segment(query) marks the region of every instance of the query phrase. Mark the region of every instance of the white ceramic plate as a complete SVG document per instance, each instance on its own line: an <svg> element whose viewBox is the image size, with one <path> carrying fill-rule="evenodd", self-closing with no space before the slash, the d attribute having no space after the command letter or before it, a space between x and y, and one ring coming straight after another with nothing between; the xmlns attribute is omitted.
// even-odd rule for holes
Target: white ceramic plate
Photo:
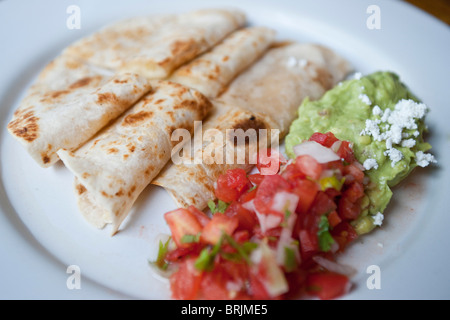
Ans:
<svg viewBox="0 0 450 320"><path fill-rule="evenodd" d="M427 120L431 132L428 138L440 165L425 169L419 169L395 190L395 196L387 212L384 226L358 241L341 260L360 270L354 279L354 287L346 299L450 299L450 258L448 254L450 215L448 211L450 148L449 73L450 31L446 25L404 3L396 1L291 1L287 0L265 1L242 0L236 1L75 1L81 12L81 29L67 29L67 9L74 1L0 1L0 38L2 42L0 80L1 156L0 215L0 299L120 299L127 298L150 299L168 299L170 295L167 284L154 277L146 261L155 255L157 234L169 231L163 220L163 213L175 207L172 200L162 189L150 186L143 192L122 232L111 238L108 229L99 231L86 224L78 213L72 192L72 176L61 163L49 169L41 169L7 133L5 128L24 93L41 69L65 47L72 42L115 20L147 13L177 12L212 6L237 6L247 13L252 24L269 26L278 30L280 39L319 42L346 56L363 75L378 70L390 70L399 74L403 80L432 110ZM381 289L369 290L365 283L370 275L366 271L369 265L379 265L381 273ZM69 290L65 282L71 274L66 272L69 265L78 265L81 271L81 289ZM381 29L369 29L366 22L370 15L366 10L374 3L380 8Z"/></svg>

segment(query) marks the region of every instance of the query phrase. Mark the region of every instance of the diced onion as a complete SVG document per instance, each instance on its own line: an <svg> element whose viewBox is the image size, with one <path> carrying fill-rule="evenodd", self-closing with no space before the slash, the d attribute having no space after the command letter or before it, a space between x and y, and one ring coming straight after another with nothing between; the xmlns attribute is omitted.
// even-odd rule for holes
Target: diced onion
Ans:
<svg viewBox="0 0 450 320"><path fill-rule="evenodd" d="M261 229L261 230L264 234L266 231L276 227L282 222L283 218L284 217L280 215L280 216L272 214L265 214L261 213L257 210L256 209L254 205L253 200L247 202L242 205L245 209L255 212L256 215L258 219Z"/></svg>
<svg viewBox="0 0 450 320"><path fill-rule="evenodd" d="M285 214L286 210L290 210L288 211L292 213L296 210L299 200L299 196L295 194L284 191L282 191L275 194L271 208L271 209L281 213Z"/></svg>
<svg viewBox="0 0 450 320"><path fill-rule="evenodd" d="M356 270L352 267L345 265L340 264L336 262L329 260L321 256L314 256L312 259L318 264L329 271L344 275L351 277L352 276L356 273Z"/></svg>
<svg viewBox="0 0 450 320"><path fill-rule="evenodd" d="M316 159L317 162L322 163L326 163L334 161L340 160L340 157L334 151L329 148L325 147L318 143L314 141L307 141L293 147L293 149L296 156L307 155L311 156Z"/></svg>
<svg viewBox="0 0 450 320"><path fill-rule="evenodd" d="M342 144L342 141L336 141L336 143L335 141L331 147L331 151L332 150L337 153L340 148Z"/></svg>

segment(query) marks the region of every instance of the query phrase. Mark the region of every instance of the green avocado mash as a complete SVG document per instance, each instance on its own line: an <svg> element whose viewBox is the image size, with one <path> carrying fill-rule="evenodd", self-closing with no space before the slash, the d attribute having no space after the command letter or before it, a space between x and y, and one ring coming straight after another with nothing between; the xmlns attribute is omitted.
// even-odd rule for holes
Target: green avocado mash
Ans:
<svg viewBox="0 0 450 320"><path fill-rule="evenodd" d="M393 123L400 116L392 117L387 122L386 119L396 107L399 102L418 104L418 100L399 79L398 75L388 72L377 72L359 79L349 80L341 83L326 93L319 101L310 101L306 99L299 108L299 117L293 123L285 141L287 155L291 158L296 158L292 147L310 138L314 132L326 133L331 131L338 139L352 142L355 155L359 162L365 165L366 169L365 174L370 178L370 182L366 188L366 196L363 202L361 216L353 223L357 233L362 234L370 231L377 225L375 217L384 211L392 196L391 188L397 184L409 174L418 164L423 153L432 147L423 141L423 134L426 130L423 117L413 118L414 123L408 127L402 126L400 132L395 132ZM400 133L402 142L396 141L385 137ZM371 124L375 124L374 128L368 128Z"/></svg>

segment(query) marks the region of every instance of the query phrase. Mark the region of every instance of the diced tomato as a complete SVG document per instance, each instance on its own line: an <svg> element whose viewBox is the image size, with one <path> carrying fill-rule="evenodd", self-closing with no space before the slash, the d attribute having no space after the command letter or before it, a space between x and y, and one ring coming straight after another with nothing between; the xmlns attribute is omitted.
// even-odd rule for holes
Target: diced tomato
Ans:
<svg viewBox="0 0 450 320"><path fill-rule="evenodd" d="M316 197L314 200L311 210L310 209L311 214L313 214L317 216L320 216L324 214L327 214L335 210L336 210L337 206L333 199L328 196L325 192L319 191L321 192L318 192Z"/></svg>
<svg viewBox="0 0 450 320"><path fill-rule="evenodd" d="M345 176L350 175L354 178L354 181L361 183L363 183L364 177L364 173L358 166L353 163L344 167L343 173Z"/></svg>
<svg viewBox="0 0 450 320"><path fill-rule="evenodd" d="M255 185L259 185L261 183L265 176L258 173L257 174L253 174L248 176L248 179Z"/></svg>
<svg viewBox="0 0 450 320"><path fill-rule="evenodd" d="M234 201L238 200L239 196L252 187L251 183L248 179L245 170L241 169L231 169L224 174L219 176L217 183L217 187L215 191L215 194L217 198L227 203L230 203Z"/></svg>
<svg viewBox="0 0 450 320"><path fill-rule="evenodd" d="M333 188L328 188L324 191L326 195L330 198L334 200L339 196L341 195L341 192Z"/></svg>
<svg viewBox="0 0 450 320"><path fill-rule="evenodd" d="M227 234L232 235L238 226L239 222L238 217L230 217L226 215L220 213L216 213L211 220L203 229L200 239L203 242L215 245L219 241L224 231Z"/></svg>
<svg viewBox="0 0 450 320"><path fill-rule="evenodd" d="M243 207L241 203L237 202L233 202L227 209L224 214L230 217L235 217L239 220L237 230L246 230L251 232L258 223L258 219L254 211L248 210Z"/></svg>
<svg viewBox="0 0 450 320"><path fill-rule="evenodd" d="M246 192L240 196L240 197L238 201L243 204L252 200L256 197L257 191L257 189L253 189L253 190Z"/></svg>
<svg viewBox="0 0 450 320"><path fill-rule="evenodd" d="M258 154L257 162L256 166L262 175L273 175L277 174L279 170L282 163L286 163L286 159L275 149L267 149L265 150L261 150Z"/></svg>
<svg viewBox="0 0 450 320"><path fill-rule="evenodd" d="M312 257L319 249L317 234L317 231L304 230L300 230L299 233L299 237L302 261L305 261Z"/></svg>
<svg viewBox="0 0 450 320"><path fill-rule="evenodd" d="M342 252L348 244L355 240L358 236L356 232L352 226L347 222L344 221L339 224L330 231L331 234L335 241L338 243L339 247L339 251Z"/></svg>
<svg viewBox="0 0 450 320"><path fill-rule="evenodd" d="M286 166L282 172L281 171L281 176L287 180L290 181L295 181L298 179L302 179L306 178L306 175L295 165L291 164L287 166Z"/></svg>
<svg viewBox="0 0 450 320"><path fill-rule="evenodd" d="M194 214L197 219L203 228L210 220L210 218L202 211L196 208L196 207L192 205L187 208L192 214Z"/></svg>
<svg viewBox="0 0 450 320"><path fill-rule="evenodd" d="M364 188L362 184L358 182L353 182L343 193L343 197L347 197L352 202L356 202L356 201L364 196Z"/></svg>
<svg viewBox="0 0 450 320"><path fill-rule="evenodd" d="M250 240L250 235L249 231L245 230L238 230L233 234L233 238L236 242L240 244Z"/></svg>
<svg viewBox="0 0 450 320"><path fill-rule="evenodd" d="M302 172L307 176L315 180L319 179L323 169L321 165L312 157L308 155L304 155L296 158L295 163L295 164L300 170Z"/></svg>
<svg viewBox="0 0 450 320"><path fill-rule="evenodd" d="M338 209L338 213L341 219L346 220L352 220L357 219L361 211L360 205L360 201L355 202L357 203L351 201L348 197L342 197L339 201Z"/></svg>
<svg viewBox="0 0 450 320"><path fill-rule="evenodd" d="M263 283L262 284L260 275L252 273L249 273L250 287L251 295L253 299L258 300L270 300L271 298L267 291L266 290Z"/></svg>
<svg viewBox="0 0 450 320"><path fill-rule="evenodd" d="M180 263L178 270L171 276L170 281L170 285L172 293L173 299L184 300L192 300L197 298L202 280L202 273L196 270L194 265L196 260L192 258L184 261Z"/></svg>
<svg viewBox="0 0 450 320"><path fill-rule="evenodd" d="M202 248L203 248L201 244L197 243L194 243L190 245L185 247L177 247L176 249L169 251L166 255L165 260L169 262L177 262L178 260L188 256L196 256L201 252Z"/></svg>
<svg viewBox="0 0 450 320"><path fill-rule="evenodd" d="M342 160L336 160L338 161L333 161L326 163L322 164L323 170L336 170L340 172L341 173L343 173L344 169L344 164Z"/></svg>
<svg viewBox="0 0 450 320"><path fill-rule="evenodd" d="M202 231L202 226L198 220L195 214L190 211L186 209L181 208L167 213L164 216L164 217L171 231L174 242L179 247L189 246L191 244L182 243L182 238L187 235L191 235L195 236Z"/></svg>
<svg viewBox="0 0 450 320"><path fill-rule="evenodd" d="M320 299L325 300L333 299L345 294L348 289L349 280L347 276L335 273L317 273L309 274L306 281L308 292L319 297Z"/></svg>
<svg viewBox="0 0 450 320"><path fill-rule="evenodd" d="M310 180L304 179L299 179L295 181L295 185L292 191L299 196L299 200L296 211L298 213L306 213L310 208L316 196L318 191L318 187L316 183Z"/></svg>
<svg viewBox="0 0 450 320"><path fill-rule="evenodd" d="M328 219L329 224L331 227L332 228L336 227L338 224L342 222L342 221L337 212L335 211L331 211L333 212L329 213L327 217Z"/></svg>
<svg viewBox="0 0 450 320"><path fill-rule="evenodd" d="M257 190L256 196L254 200L254 204L257 211L264 214L278 214L271 209L273 198L278 191L290 189L290 185L284 178L279 175L274 175L270 176L266 176L262 183L259 186Z"/></svg>
<svg viewBox="0 0 450 320"><path fill-rule="evenodd" d="M238 299L242 299L246 297L246 292L245 281L248 277L248 266L243 263L235 263L225 260L221 260L220 262L215 264L215 269L211 272L205 272L202 279L201 285L202 299L209 300L221 300ZM229 290L228 283L232 283L235 290Z"/></svg>
<svg viewBox="0 0 450 320"><path fill-rule="evenodd" d="M354 155L353 150L351 147L351 146L350 142L346 141L342 141L342 143L338 151L336 152L340 158L345 160L348 163L352 163L357 160L356 159Z"/></svg>
<svg viewBox="0 0 450 320"><path fill-rule="evenodd" d="M329 148L330 147L338 140L334 135L334 134L330 132L324 133L326 134L316 132L316 133L313 134L309 140L310 141L314 141L319 143L324 146Z"/></svg>

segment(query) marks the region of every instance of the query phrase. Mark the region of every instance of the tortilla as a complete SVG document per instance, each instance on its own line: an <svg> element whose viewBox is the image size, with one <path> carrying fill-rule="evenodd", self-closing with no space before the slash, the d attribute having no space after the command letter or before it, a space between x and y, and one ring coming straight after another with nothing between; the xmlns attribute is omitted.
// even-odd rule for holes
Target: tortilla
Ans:
<svg viewBox="0 0 450 320"><path fill-rule="evenodd" d="M103 70L91 66L67 56L59 56L42 71L35 83L28 91L7 127L9 132L21 143L38 164L44 167L49 167L58 161L57 151L62 148L74 150L90 138L109 122L117 117L132 105L143 95L150 90L151 86L147 79L134 74L121 74L113 75Z"/></svg>
<svg viewBox="0 0 450 320"><path fill-rule="evenodd" d="M211 109L211 103L200 93L176 83L165 81L158 81L153 84L153 90L145 96L134 106L76 151L59 150L58 154L68 169L72 171L76 178L75 187L80 211L87 220L96 227L101 228L108 224L112 224L114 233L118 230L122 222L126 218L138 196L160 171L170 159L172 147L176 143L171 141L172 132L176 129L183 128L193 133L194 121L203 119Z"/></svg>
<svg viewBox="0 0 450 320"><path fill-rule="evenodd" d="M196 89L209 98L216 98L223 89L239 74L258 59L268 48L273 42L275 38L275 31L271 29L263 27L250 27L236 31L226 38L222 42L206 53L178 69L171 75L170 79L174 81Z"/></svg>
<svg viewBox="0 0 450 320"><path fill-rule="evenodd" d="M231 129L241 127L247 129L276 129L280 131L280 139L288 131L290 123L296 118L296 113L300 104L307 97L312 100L320 98L324 93L347 75L350 70L349 64L342 58L328 49L321 46L310 44L294 44L271 48L262 58L234 80L226 91L216 100L214 113L218 116L213 116L206 121L205 129L215 128L222 132L227 127ZM206 208L208 201L215 198L214 191L214 183L220 175L232 168L241 168L249 172L253 167L252 163L248 162L241 164L178 164L169 164L152 183L164 187L174 199L178 206L183 207L194 205L200 209ZM247 145L245 150L252 153L247 155L248 160L255 159L257 150ZM266 141L269 147L272 141L270 137L259 136L260 141ZM195 152L206 152L209 143L203 143L201 149ZM228 144L235 151L239 150L235 144Z"/></svg>
<svg viewBox="0 0 450 320"><path fill-rule="evenodd" d="M280 136L284 137L288 132L291 122L296 118L299 105L307 96L311 100L316 100L340 81L352 70L349 63L331 50L321 45L292 43L284 46L272 49L248 71L239 76L219 99L229 104L248 110L260 112L273 121L273 129L280 129Z"/></svg>
<svg viewBox="0 0 450 320"><path fill-rule="evenodd" d="M177 68L213 47L233 31L244 26L246 19L244 13L236 10L207 9L175 15L167 15L143 17L126 20L109 26L92 35L85 38L70 46L65 50L65 54L70 55L88 62L94 65L112 70L137 73L152 79L165 79Z"/></svg>

